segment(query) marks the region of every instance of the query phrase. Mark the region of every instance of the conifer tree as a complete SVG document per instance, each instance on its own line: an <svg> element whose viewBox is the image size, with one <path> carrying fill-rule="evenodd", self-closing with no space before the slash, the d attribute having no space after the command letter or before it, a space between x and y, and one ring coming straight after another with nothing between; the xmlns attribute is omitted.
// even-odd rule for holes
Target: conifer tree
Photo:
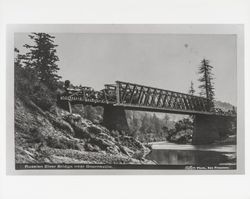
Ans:
<svg viewBox="0 0 250 199"><path fill-rule="evenodd" d="M191 81L191 83L190 88L188 92L190 95L194 95L195 91L193 85L194 87L193 81Z"/></svg>
<svg viewBox="0 0 250 199"><path fill-rule="evenodd" d="M46 33L32 33L32 34L28 36L33 40L34 44L35 45L31 45L25 44L24 47L25 47L29 50L26 54L24 64L25 62L26 67L33 69L35 70L39 79L39 80L52 89L55 84L61 77L57 74L59 68L56 62L60 60L56 54L56 49L57 45L54 44L54 41L55 37L50 35Z"/></svg>
<svg viewBox="0 0 250 199"><path fill-rule="evenodd" d="M209 65L209 60L204 59L201 61L201 65L199 68L199 72L198 72L201 76L199 80L201 84L199 87L201 90L201 91L200 95L207 98L208 99L210 103L209 104L209 108L215 107L214 106L214 101L213 103L215 93L214 92L214 85L213 80L214 80L212 71L213 67L214 66Z"/></svg>

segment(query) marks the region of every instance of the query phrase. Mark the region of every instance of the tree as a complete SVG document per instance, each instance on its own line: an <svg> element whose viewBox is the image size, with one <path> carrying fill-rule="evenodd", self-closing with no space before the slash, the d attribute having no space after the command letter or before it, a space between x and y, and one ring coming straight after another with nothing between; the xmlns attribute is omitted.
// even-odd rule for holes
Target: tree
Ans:
<svg viewBox="0 0 250 199"><path fill-rule="evenodd" d="M14 48L14 52L15 56L14 60L15 78L15 94L17 94L19 84L20 80L20 75L22 72L21 56L19 53L19 50L16 48Z"/></svg>
<svg viewBox="0 0 250 199"><path fill-rule="evenodd" d="M98 116L96 108L89 105L88 105L84 107L84 118L85 118L93 122L96 122L97 116Z"/></svg>
<svg viewBox="0 0 250 199"><path fill-rule="evenodd" d="M191 83L190 88L188 92L190 95L194 95L195 91L193 86L194 86L193 82L191 80Z"/></svg>
<svg viewBox="0 0 250 199"><path fill-rule="evenodd" d="M185 118L181 120L179 120L179 121L175 123L175 128L176 132L183 130L192 129L193 129L193 124L192 120L188 119L190 118Z"/></svg>
<svg viewBox="0 0 250 199"><path fill-rule="evenodd" d="M163 125L168 125L170 119L168 114L166 113L164 116L163 120L162 118Z"/></svg>
<svg viewBox="0 0 250 199"><path fill-rule="evenodd" d="M55 63L60 60L56 54L56 49L57 45L54 44L54 41L55 37L45 33L32 33L32 34L28 36L34 41L34 45L30 45L26 44L23 46L29 50L26 54L24 63L26 67L33 69L37 74L37 76L41 82L48 86L49 88L54 89L57 82L61 77L57 74L57 73L59 69L58 65Z"/></svg>
<svg viewBox="0 0 250 199"><path fill-rule="evenodd" d="M153 130L155 132L152 132L156 135L161 136L162 130L162 125L160 120L156 115L154 112L152 119L150 120L152 120Z"/></svg>
<svg viewBox="0 0 250 199"><path fill-rule="evenodd" d="M15 69L21 68L22 67L21 60L22 62L22 57L19 53L21 52L16 48L14 48L15 58L14 59L14 63Z"/></svg>
<svg viewBox="0 0 250 199"><path fill-rule="evenodd" d="M200 95L206 97L209 101L209 108L215 107L214 106L214 101L213 103L215 93L214 92L214 85L213 80L214 80L212 71L213 67L214 66L209 65L209 60L204 59L201 61L201 65L199 68L199 72L198 72L201 76L199 80L201 83L202 84L198 87L202 90L201 91Z"/></svg>
<svg viewBox="0 0 250 199"><path fill-rule="evenodd" d="M140 120L139 119L136 115L135 112L132 112L131 125L131 132L133 136L137 138L139 133L140 124Z"/></svg>
<svg viewBox="0 0 250 199"><path fill-rule="evenodd" d="M34 85L35 73L34 75L32 69L26 68L25 68L23 63L25 59L25 55L20 54L20 51L16 48L14 48L14 52L15 56L14 61L14 67L15 85L15 95L20 95L25 96L31 93L32 92L32 88L30 88Z"/></svg>
<svg viewBox="0 0 250 199"><path fill-rule="evenodd" d="M150 120L148 115L145 113L142 118L140 130L141 132L146 133L149 128L150 124Z"/></svg>

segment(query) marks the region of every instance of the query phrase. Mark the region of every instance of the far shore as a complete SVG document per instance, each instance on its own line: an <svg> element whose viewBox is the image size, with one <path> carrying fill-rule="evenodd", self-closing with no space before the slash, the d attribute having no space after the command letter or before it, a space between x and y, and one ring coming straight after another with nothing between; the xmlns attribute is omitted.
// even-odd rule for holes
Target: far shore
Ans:
<svg viewBox="0 0 250 199"><path fill-rule="evenodd" d="M151 144L149 145L159 144L170 143L167 141L159 141L157 142L153 142L143 143L146 144Z"/></svg>

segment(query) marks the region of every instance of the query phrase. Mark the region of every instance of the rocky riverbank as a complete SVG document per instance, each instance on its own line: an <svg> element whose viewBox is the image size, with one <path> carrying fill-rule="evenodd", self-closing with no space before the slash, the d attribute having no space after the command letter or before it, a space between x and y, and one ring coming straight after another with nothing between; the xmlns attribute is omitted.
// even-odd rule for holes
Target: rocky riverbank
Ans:
<svg viewBox="0 0 250 199"><path fill-rule="evenodd" d="M55 106L49 111L44 111L38 106L30 100L24 100L16 99L15 108L15 157L16 163L66 163L101 164L155 164L151 161L144 158L150 151L150 149L140 142L132 137L122 135L118 132L109 130L99 124L95 124L77 114L71 114Z"/></svg>

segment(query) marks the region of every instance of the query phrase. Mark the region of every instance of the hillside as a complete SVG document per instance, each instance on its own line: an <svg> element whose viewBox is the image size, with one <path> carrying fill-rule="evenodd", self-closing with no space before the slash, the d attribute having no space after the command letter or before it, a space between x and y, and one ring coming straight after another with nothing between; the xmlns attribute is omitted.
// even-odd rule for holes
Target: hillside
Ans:
<svg viewBox="0 0 250 199"><path fill-rule="evenodd" d="M220 108L221 110L226 112L230 110L234 110L233 109L234 106L229 103L216 100L214 102L215 108Z"/></svg>
<svg viewBox="0 0 250 199"><path fill-rule="evenodd" d="M151 151L141 143L133 138L128 136L120 136L118 132L111 132L101 125L95 124L77 114L71 114L55 106L54 106L48 111L44 111L29 99L23 100L17 97L15 104L15 137L16 163L61 163L110 164L153 164L152 162L145 159L145 155Z"/></svg>

